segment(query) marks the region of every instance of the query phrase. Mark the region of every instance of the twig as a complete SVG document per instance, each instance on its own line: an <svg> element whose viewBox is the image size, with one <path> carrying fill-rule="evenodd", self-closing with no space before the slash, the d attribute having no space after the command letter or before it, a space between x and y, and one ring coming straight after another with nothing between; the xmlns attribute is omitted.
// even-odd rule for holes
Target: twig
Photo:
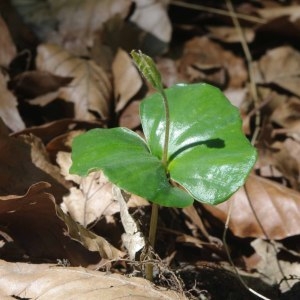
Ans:
<svg viewBox="0 0 300 300"><path fill-rule="evenodd" d="M228 12L221 9L214 8L205 6L203 5L188 3L180 1L172 0L170 4L176 6L183 7L196 10L203 11L219 15L228 16L232 16ZM267 22L263 19L258 17L245 15L246 14L236 14L237 18L255 23L263 24Z"/></svg>

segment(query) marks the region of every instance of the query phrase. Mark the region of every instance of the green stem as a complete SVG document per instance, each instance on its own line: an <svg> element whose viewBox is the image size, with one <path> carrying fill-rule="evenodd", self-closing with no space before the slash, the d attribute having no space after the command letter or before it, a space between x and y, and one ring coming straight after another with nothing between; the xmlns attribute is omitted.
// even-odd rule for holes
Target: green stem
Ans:
<svg viewBox="0 0 300 300"><path fill-rule="evenodd" d="M167 171L168 157L169 135L170 128L170 124L169 105L167 99L167 97L163 89L160 91L162 96L164 105L165 113L165 130L164 145L162 157L162 163ZM151 218L150 222L149 235L149 242L151 246L152 250L153 248L154 250L156 237L158 218L158 213L159 205L153 203L152 206ZM149 281L153 281L153 263L151 262L146 264L146 277ZM150 249L148 253L148 257L151 259L153 257Z"/></svg>
<svg viewBox="0 0 300 300"><path fill-rule="evenodd" d="M154 249L155 245L156 235L157 228L158 214L159 205L158 205L154 203L152 205L152 209L150 222L149 235L149 243L151 246L151 247L148 251L148 256L151 260L152 256L153 258L151 250ZM146 279L147 279L152 282L153 280L153 263L151 262L146 264Z"/></svg>

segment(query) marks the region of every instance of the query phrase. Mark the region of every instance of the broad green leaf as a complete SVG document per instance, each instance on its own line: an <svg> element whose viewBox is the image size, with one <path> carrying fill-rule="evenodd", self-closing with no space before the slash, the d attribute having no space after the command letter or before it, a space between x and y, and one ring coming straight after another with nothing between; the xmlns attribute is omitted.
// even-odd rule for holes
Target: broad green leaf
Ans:
<svg viewBox="0 0 300 300"><path fill-rule="evenodd" d="M238 109L234 107L218 89L207 84L192 84L190 85L177 85L165 90L169 102L170 112L170 133L168 155L168 170L171 179L185 188L193 197L199 201L211 204L217 204L224 201L243 185L256 160L256 151L249 142L242 132L241 121ZM160 94L156 93L142 101L141 108L141 118L143 128L151 153L161 159L164 141L165 117L163 105Z"/></svg>
<svg viewBox="0 0 300 300"><path fill-rule="evenodd" d="M150 83L157 91L162 92L163 90L163 86L160 73L159 72L156 67L156 66L151 57L147 56L140 51L131 50L131 56L132 56L138 68L142 74Z"/></svg>
<svg viewBox="0 0 300 300"><path fill-rule="evenodd" d="M161 205L166 206L171 206L184 207L193 203L193 198L181 189L172 186L169 182L163 166L160 160L151 154L144 140L135 133L125 128L115 128L111 129L94 129L75 138L72 147L72 159L73 163L70 172L83 176L87 175L91 170L101 169L108 178L115 184L128 192L136 194Z"/></svg>

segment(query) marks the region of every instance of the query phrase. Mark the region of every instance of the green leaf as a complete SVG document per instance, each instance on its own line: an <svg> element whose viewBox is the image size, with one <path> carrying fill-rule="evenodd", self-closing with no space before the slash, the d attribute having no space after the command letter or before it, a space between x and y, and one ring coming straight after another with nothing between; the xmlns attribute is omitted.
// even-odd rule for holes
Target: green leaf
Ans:
<svg viewBox="0 0 300 300"><path fill-rule="evenodd" d="M143 75L150 83L155 89L161 93L162 93L163 90L163 86L160 73L159 72L156 67L156 66L151 57L147 56L140 51L131 50L131 56L132 56L138 68Z"/></svg>
<svg viewBox="0 0 300 300"><path fill-rule="evenodd" d="M211 204L217 204L229 198L245 181L256 160L256 151L244 135L241 128L241 121L238 109L234 107L218 89L207 84L193 84L191 85L177 85L165 90L169 102L170 112L170 134L168 154L168 170L171 179L185 188L193 197L199 201ZM165 118L164 109L160 94L156 93L142 101L140 113L144 132L151 153L161 159L164 142Z"/></svg>
<svg viewBox="0 0 300 300"><path fill-rule="evenodd" d="M87 175L91 171L101 169L108 178L112 182L128 192L136 194L156 203L166 206L171 206L184 207L193 203L193 198L181 189L172 186L169 182L162 164L158 158L152 155L143 139L135 133L125 128L115 128L111 129L94 129L75 138L72 147L72 159L73 163L70 172L83 176Z"/></svg>

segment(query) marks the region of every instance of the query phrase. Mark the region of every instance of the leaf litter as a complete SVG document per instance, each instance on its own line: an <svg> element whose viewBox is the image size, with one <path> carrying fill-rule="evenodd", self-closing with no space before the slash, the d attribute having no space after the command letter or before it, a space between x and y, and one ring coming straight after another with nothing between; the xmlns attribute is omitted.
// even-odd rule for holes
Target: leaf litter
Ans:
<svg viewBox="0 0 300 300"><path fill-rule="evenodd" d="M295 42L299 37L299 4L296 0L286 4L273 0L262 2L242 1L234 7L253 57L251 62L255 68L254 81L258 94L258 105L255 109L250 90L247 60L240 45L241 38L231 20L229 12L223 3L216 4L217 12L196 4L193 8L188 8L188 1L142 1L135 8L131 1L89 1L76 5L70 1L64 3L43 1L39 9L34 3L28 12L20 1L14 0L12 6L1 4L4 12L0 21L1 41L0 62L1 66L0 143L1 212L0 231L1 277L0 281L2 296L39 297L63 299L73 290L75 296L91 299L103 294L103 286L115 286L106 299L113 299L115 293L128 295L128 289L136 279L118 277L122 287L109 282L113 276L97 272L88 278L97 278L97 282L84 280L79 276L81 291L65 282L65 271L70 276L75 269L53 267L58 260L86 267L78 272L86 277L89 269L100 269L123 274L139 274L142 268L136 262L130 265L129 260L140 255L139 250L127 246L122 235L125 231L131 244L136 233L147 234L149 207L147 202L132 195L127 203L122 202L123 215L135 227L126 229L116 199L123 200L112 193L112 185L99 173L92 173L86 178L71 178L67 173L72 136L91 128L123 126L140 130L138 112L140 100L149 92L139 76L127 53L132 49L141 49L155 54L166 88L177 82L195 82L204 81L219 86L240 110L245 130L250 139L256 125L261 133L255 142L260 156L245 186L233 195L230 201L214 207L197 204L192 210L161 209L157 253L169 267L180 274L187 297L194 299L228 298L230 294L249 296L232 271L228 271L226 251L221 241L228 212L231 210L227 243L230 247L231 258L248 285L271 299L283 297L297 298L297 283L299 279L299 174L299 100L299 47ZM39 269L48 283L33 291ZM24 26L12 26L12 21L21 22L16 18L15 9L24 17ZM157 284L164 284L172 289L177 285L166 277ZM260 111L262 123L255 124L255 117ZM70 104L71 110L64 105L56 106L61 100ZM20 269L32 275L20 277ZM182 295L172 294L170 299L181 299ZM138 291L134 295L145 295L145 290ZM55 275L47 275L55 268ZM97 290L96 284L100 285L101 292ZM161 271L160 278L167 275Z"/></svg>

